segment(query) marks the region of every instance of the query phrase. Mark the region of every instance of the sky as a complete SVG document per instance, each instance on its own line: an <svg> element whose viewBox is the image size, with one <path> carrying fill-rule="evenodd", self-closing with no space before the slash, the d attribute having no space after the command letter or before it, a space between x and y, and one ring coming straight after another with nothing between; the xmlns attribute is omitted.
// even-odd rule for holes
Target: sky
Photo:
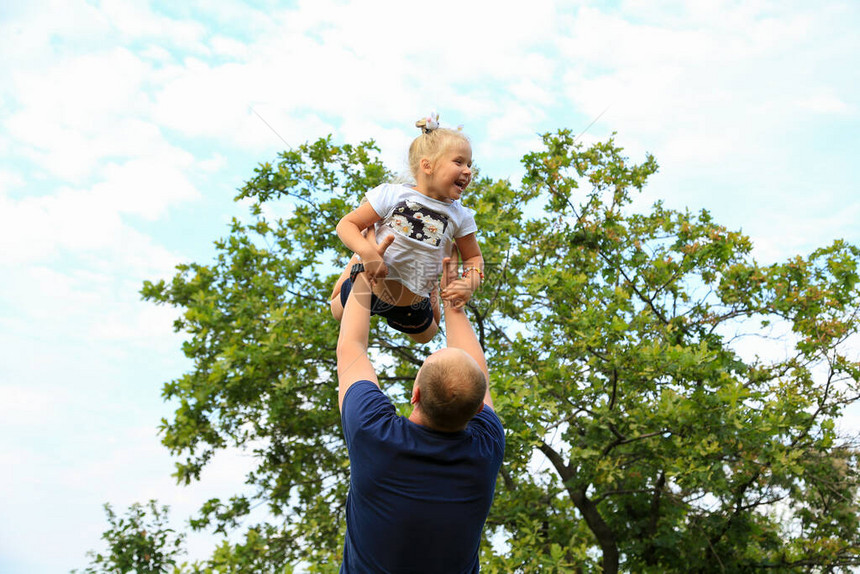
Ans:
<svg viewBox="0 0 860 574"><path fill-rule="evenodd" d="M245 217L248 207L232 199L258 163L275 160L279 151L331 134L336 143L376 140L386 165L403 172L415 120L436 109L443 124L464 126L483 176L519 180L522 155L538 148L541 133L568 127L587 143L614 136L634 162L654 153L660 167L637 202L646 205L660 199L672 208L708 209L718 222L751 235L758 261L769 263L811 251L841 238L860 246L860 189L856 166L860 151L860 4L855 1L642 1L533 0L515 3L440 0L431 4L381 0L238 1L31 0L0 3L0 572L10 574L56 573L87 566L86 550L101 550L105 502L121 513L129 504L154 499L169 506L178 527L207 498L240 492L249 460L244 452L224 452L192 487L177 486L171 476L174 461L159 441L158 424L173 411L161 398L161 386L190 368L171 325L178 311L140 301L142 281L171 277L179 262L209 262L232 217ZM202 534L188 540L192 559L208 556L215 539ZM860 428L860 415L850 414L844 427Z"/></svg>

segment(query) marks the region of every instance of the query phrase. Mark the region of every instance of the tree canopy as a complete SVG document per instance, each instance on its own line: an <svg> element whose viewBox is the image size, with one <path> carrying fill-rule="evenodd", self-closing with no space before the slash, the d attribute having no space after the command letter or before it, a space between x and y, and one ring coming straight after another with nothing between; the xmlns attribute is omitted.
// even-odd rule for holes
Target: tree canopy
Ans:
<svg viewBox="0 0 860 574"><path fill-rule="evenodd" d="M520 184L480 176L468 187L462 202L475 211L486 268L485 282L469 303L470 316L487 354L496 408L506 428L507 449L481 551L485 572L662 572L833 571L859 564L858 453L854 439L839 432L838 420L847 405L857 401L860 370L856 349L860 249L841 241L780 263L759 264L747 236L719 225L707 211L675 211L658 202L646 211L634 211L632 201L658 167L652 156L633 164L613 139L583 147L567 129L543 136L542 148L523 157L524 176ZM208 566L254 559L254 571L284 572L285 565L306 564L311 572L336 572L342 549L349 467L338 414L335 354L338 326L328 311L330 288L349 256L333 231L337 222L372 187L392 178L372 142L338 146L328 137L279 154L276 163L262 163L237 195L252 206L248 220L234 219L212 262L181 264L172 280L144 283L143 298L181 310L175 329L188 334L182 349L194 368L164 385L163 396L178 407L160 426L164 445L178 458L176 478L192 484L217 450L235 446L253 452L254 467L233 498L206 502L191 527L225 533L236 528L255 505L265 502L276 520L246 525L246 542L221 545ZM406 414L412 380L424 357L444 338L420 346L374 319L369 340L382 387ZM780 336L779 352L764 352L760 342ZM289 215L273 217L273 204Z"/></svg>
<svg viewBox="0 0 860 574"><path fill-rule="evenodd" d="M124 517L119 517L108 502L104 507L110 528L101 536L108 544L108 552L103 554L92 551L86 553L92 562L81 574L123 574L133 572L137 574L160 574L166 572L178 573L181 567L177 566L178 558L185 553L184 545L185 534L175 532L168 524L168 506L159 506L155 500L151 500L145 505L136 502L128 508Z"/></svg>

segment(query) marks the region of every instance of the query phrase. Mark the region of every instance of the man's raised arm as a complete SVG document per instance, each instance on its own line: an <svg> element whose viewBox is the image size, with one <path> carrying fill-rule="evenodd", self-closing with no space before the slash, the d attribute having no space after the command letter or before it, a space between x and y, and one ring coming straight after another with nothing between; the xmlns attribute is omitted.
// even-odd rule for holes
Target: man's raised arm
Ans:
<svg viewBox="0 0 860 574"><path fill-rule="evenodd" d="M490 392L488 368L484 352L461 304L458 309L451 301L445 300L445 328L448 347L454 347L462 349L474 359L483 372L487 380L487 389L484 399L484 403L492 408L493 404ZM446 258L443 263L442 296L444 301L446 285L459 277L459 253L454 245L450 259Z"/></svg>
<svg viewBox="0 0 860 574"><path fill-rule="evenodd" d="M364 272L356 274L341 320L337 349L337 368L339 388L338 399L340 409L346 392L356 381L369 380L378 386L378 380L374 368L367 355L371 300L371 287ZM390 235L385 242L378 246L379 256L383 254L394 238Z"/></svg>

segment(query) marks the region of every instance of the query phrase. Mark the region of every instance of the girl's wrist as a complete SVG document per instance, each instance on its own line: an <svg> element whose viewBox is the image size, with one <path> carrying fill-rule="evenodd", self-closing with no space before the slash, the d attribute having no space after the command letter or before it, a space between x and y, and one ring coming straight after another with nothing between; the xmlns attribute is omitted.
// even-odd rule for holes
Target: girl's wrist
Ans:
<svg viewBox="0 0 860 574"><path fill-rule="evenodd" d="M466 279L472 292L476 291L484 279L484 273L480 268L472 266L473 267L466 267L462 273L461 277Z"/></svg>
<svg viewBox="0 0 860 574"><path fill-rule="evenodd" d="M361 250L356 252L360 259L365 262L369 261L378 260L382 259L376 249L373 248L368 245L363 245ZM367 244L368 242L366 241L363 243Z"/></svg>

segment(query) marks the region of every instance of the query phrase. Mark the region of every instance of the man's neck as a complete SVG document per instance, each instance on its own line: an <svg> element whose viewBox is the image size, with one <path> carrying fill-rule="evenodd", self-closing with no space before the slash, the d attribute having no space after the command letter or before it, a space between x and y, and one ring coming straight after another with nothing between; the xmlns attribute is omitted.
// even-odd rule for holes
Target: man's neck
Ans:
<svg viewBox="0 0 860 574"><path fill-rule="evenodd" d="M439 428L429 423L419 408L414 408L407 418L412 422L422 427L439 432L458 432L465 429L447 429Z"/></svg>
<svg viewBox="0 0 860 574"><path fill-rule="evenodd" d="M407 418L412 422L418 425L423 426L429 428L433 428L429 425L428 425L425 418L419 409L414 408L410 414Z"/></svg>

